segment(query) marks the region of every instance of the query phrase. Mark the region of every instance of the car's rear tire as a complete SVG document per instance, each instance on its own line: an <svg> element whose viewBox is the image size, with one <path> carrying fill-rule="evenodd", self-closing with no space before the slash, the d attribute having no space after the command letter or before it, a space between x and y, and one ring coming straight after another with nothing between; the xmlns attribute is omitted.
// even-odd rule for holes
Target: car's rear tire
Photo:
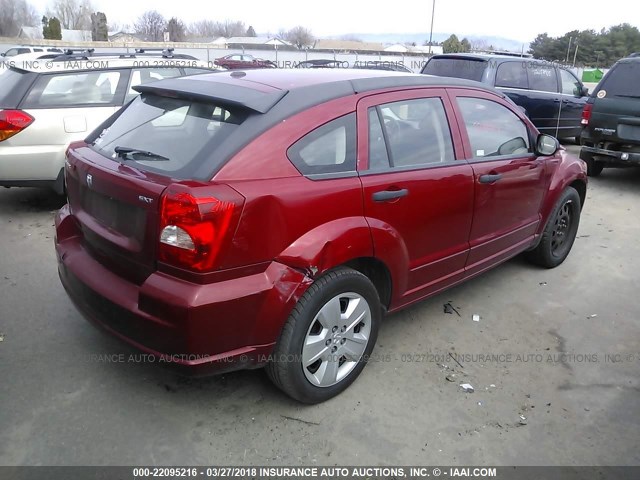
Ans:
<svg viewBox="0 0 640 480"><path fill-rule="evenodd" d="M575 240L579 224L581 208L581 200L577 191L572 187L567 187L560 196L548 220L539 243L536 248L526 254L531 262L547 268L553 268L561 264L567 257Z"/></svg>
<svg viewBox="0 0 640 480"><path fill-rule="evenodd" d="M587 175L591 177L596 177L600 175L604 167L604 163L600 162L597 161L592 158L586 160L587 168Z"/></svg>
<svg viewBox="0 0 640 480"><path fill-rule="evenodd" d="M316 280L300 299L289 316L274 350L272 357L266 368L268 375L275 385L291 397L303 403L314 404L330 399L345 390L361 373L375 345L382 313L378 293L371 281L364 275L352 269L343 267L327 273Z"/></svg>

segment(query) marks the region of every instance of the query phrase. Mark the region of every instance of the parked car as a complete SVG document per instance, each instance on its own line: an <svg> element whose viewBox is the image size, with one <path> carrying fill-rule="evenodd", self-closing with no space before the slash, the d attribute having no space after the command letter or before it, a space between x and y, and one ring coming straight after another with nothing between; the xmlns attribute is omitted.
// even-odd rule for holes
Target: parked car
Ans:
<svg viewBox="0 0 640 480"><path fill-rule="evenodd" d="M145 54L132 53L101 55L94 52L71 52L66 55L45 54L56 58L32 58L35 54L28 54L29 58L20 55L8 60L10 67L0 72L0 187L50 187L62 194L64 190L63 168L65 151L69 143L83 138L137 94L132 88L137 85L165 78L219 70L190 56L174 55L170 52Z"/></svg>
<svg viewBox="0 0 640 480"><path fill-rule="evenodd" d="M640 55L635 54L617 62L605 75L584 107L582 122L584 126L581 139L582 147L580 156L587 164L589 176L598 176L605 167L617 167L640 166Z"/></svg>
<svg viewBox="0 0 640 480"><path fill-rule="evenodd" d="M508 95L516 104L522 107L539 131L560 138L572 139L579 143L579 137L582 131L581 120L582 111L587 101L588 90L570 70L554 63L528 58L502 55L482 54L446 54L433 56L423 67L422 74L462 78L478 81L494 87Z"/></svg>
<svg viewBox="0 0 640 480"><path fill-rule="evenodd" d="M0 74L3 69L9 68L15 66L21 66L33 61L41 59L52 59L57 57L61 55L61 53L49 52L33 52L29 53L25 53L11 56L7 57L0 57Z"/></svg>
<svg viewBox="0 0 640 480"><path fill-rule="evenodd" d="M374 347L383 313L394 312L475 276L523 252L544 268L562 264L572 247L586 193L585 163L567 153L553 137L539 133L526 116L499 92L475 82L393 72L341 69L298 71L289 69L223 73L171 79L135 87L142 95L69 150L66 167L68 202L56 216L56 248L61 281L76 306L88 319L139 349L198 373L264 367L275 384L292 397L307 403L321 402L343 391L361 372Z"/></svg>
<svg viewBox="0 0 640 480"><path fill-rule="evenodd" d="M231 54L214 60L216 65L229 69L247 69L270 68L276 68L276 64L272 61L256 58L251 55L245 54Z"/></svg>
<svg viewBox="0 0 640 480"><path fill-rule="evenodd" d="M5 57L10 57L23 54L32 53L38 53L42 52L57 53L62 54L63 52L60 48L44 47L36 47L22 46L18 46L9 49L3 53L0 53L0 56Z"/></svg>
<svg viewBox="0 0 640 480"><path fill-rule="evenodd" d="M333 59L314 59L302 61L296 64L294 68L316 69L319 68L349 68L349 63L346 61L337 60Z"/></svg>
<svg viewBox="0 0 640 480"><path fill-rule="evenodd" d="M369 69L378 70L395 71L409 73L413 73L410 69L404 66L403 62L377 61L358 61L354 64L353 68L360 69Z"/></svg>

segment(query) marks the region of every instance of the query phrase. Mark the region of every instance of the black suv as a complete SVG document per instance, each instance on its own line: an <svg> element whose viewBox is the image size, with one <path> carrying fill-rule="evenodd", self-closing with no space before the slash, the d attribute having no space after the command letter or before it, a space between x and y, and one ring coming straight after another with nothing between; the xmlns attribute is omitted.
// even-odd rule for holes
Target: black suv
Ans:
<svg viewBox="0 0 640 480"><path fill-rule="evenodd" d="M584 128L581 137L582 148L580 156L587 164L589 176L598 176L604 167L617 167L640 166L640 54L634 54L629 57L619 60L607 73L600 82L584 108L582 121Z"/></svg>
<svg viewBox="0 0 640 480"><path fill-rule="evenodd" d="M459 54L434 55L422 69L421 73L440 76L463 78L477 81L495 87L506 95L525 111L539 131L560 138L568 138L578 142L582 130L581 115L587 100L588 91L577 77L569 70L555 63L526 57L499 54Z"/></svg>

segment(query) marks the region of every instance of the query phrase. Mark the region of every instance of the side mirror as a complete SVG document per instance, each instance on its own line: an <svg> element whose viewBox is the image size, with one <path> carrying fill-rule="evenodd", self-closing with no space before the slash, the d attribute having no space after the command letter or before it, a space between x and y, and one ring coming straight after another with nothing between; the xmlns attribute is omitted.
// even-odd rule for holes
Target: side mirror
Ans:
<svg viewBox="0 0 640 480"><path fill-rule="evenodd" d="M589 89L583 85L582 84L580 91L580 96L588 96L589 94Z"/></svg>
<svg viewBox="0 0 640 480"><path fill-rule="evenodd" d="M5 53L3 52L4 53L0 53L0 56L5 57Z"/></svg>
<svg viewBox="0 0 640 480"><path fill-rule="evenodd" d="M537 139L536 144L536 154L543 156L550 156L556 153L560 146L558 141L556 138L546 134L540 134Z"/></svg>

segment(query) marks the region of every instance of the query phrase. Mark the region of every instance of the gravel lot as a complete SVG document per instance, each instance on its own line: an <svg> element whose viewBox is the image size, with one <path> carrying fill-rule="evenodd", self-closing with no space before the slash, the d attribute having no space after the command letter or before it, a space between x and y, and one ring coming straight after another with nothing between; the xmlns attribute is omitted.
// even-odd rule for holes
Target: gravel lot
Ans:
<svg viewBox="0 0 640 480"><path fill-rule="evenodd" d="M640 170L605 170L601 177L591 180L577 241L567 261L554 271L535 268L519 257L474 280L384 320L372 362L347 392L319 406L300 406L277 391L260 370L203 379L185 379L159 365L135 361L137 352L96 330L77 313L58 282L53 244L53 215L63 202L48 192L31 189L2 189L0 198L0 465L124 465L139 464L312 465L473 464L502 465L640 465L640 280ZM460 313L445 314L442 305L448 302ZM472 384L476 392L464 393L460 383ZM105 361L106 354L121 361Z"/></svg>

